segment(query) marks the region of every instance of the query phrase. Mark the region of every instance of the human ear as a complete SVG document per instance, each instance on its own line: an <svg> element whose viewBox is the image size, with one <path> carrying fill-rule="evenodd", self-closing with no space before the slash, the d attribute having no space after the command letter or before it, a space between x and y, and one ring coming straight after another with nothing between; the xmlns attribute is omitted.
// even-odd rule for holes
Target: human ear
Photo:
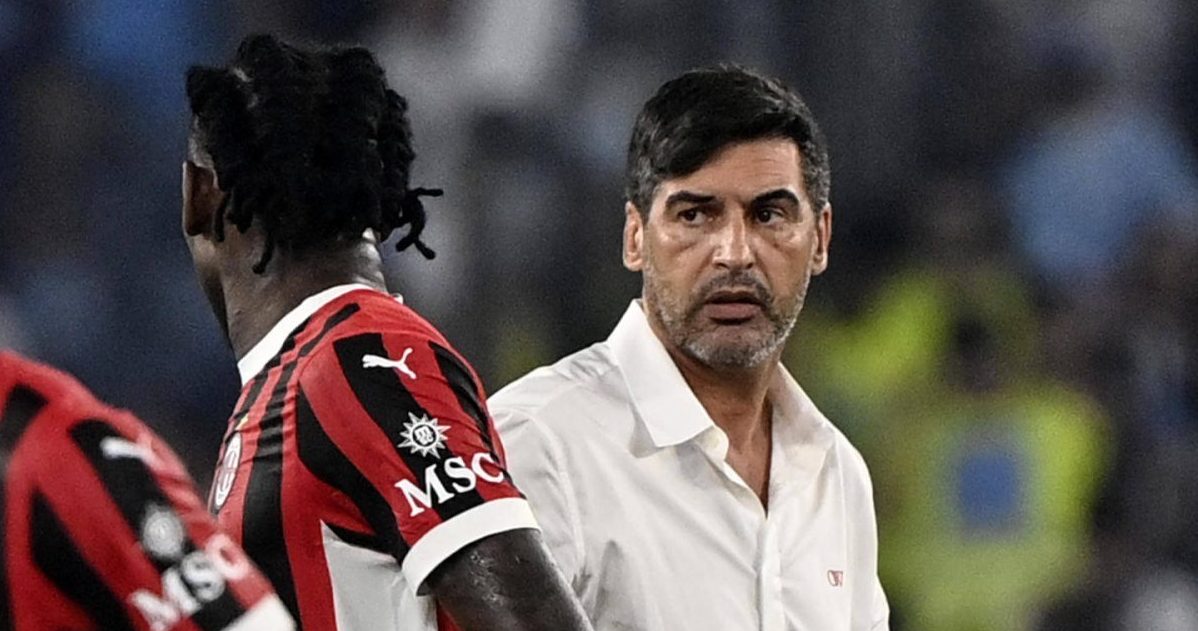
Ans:
<svg viewBox="0 0 1198 631"><path fill-rule="evenodd" d="M625 221L623 235L623 248L622 257L624 266L631 271L637 272L642 271L644 264L643 239L644 229L644 222L640 210L631 202L625 202Z"/></svg>

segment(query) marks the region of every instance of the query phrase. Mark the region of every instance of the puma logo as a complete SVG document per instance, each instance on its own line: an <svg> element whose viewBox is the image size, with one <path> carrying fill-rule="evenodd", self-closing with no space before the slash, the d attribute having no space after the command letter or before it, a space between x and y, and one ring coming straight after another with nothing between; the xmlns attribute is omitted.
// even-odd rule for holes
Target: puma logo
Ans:
<svg viewBox="0 0 1198 631"><path fill-rule="evenodd" d="M412 379L416 379L417 375L411 368L407 366L406 361L412 352L413 348L408 348L403 351L402 357L398 361L372 354L363 355L362 360L363 368L368 368L383 367L396 369L407 376Z"/></svg>
<svg viewBox="0 0 1198 631"><path fill-rule="evenodd" d="M158 467L160 463L158 457L153 451L148 435L141 435L135 443L123 438L112 436L104 438L100 443L100 448L103 455L109 459L131 458L136 459L153 468Z"/></svg>

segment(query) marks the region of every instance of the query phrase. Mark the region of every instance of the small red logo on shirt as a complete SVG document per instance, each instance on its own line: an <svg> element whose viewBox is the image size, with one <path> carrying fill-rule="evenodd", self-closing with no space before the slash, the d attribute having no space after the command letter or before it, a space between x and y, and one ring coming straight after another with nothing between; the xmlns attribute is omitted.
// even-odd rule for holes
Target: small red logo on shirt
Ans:
<svg viewBox="0 0 1198 631"><path fill-rule="evenodd" d="M829 570L827 573L827 578L830 585L834 587L839 587L843 585L844 576L844 572L839 570Z"/></svg>

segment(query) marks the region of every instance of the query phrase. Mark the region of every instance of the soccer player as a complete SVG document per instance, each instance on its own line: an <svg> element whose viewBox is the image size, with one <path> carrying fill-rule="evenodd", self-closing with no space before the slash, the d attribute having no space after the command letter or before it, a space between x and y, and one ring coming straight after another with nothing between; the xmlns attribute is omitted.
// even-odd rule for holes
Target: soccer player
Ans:
<svg viewBox="0 0 1198 631"><path fill-rule="evenodd" d="M303 51L267 35L245 39L228 68L193 67L186 78L193 119L189 157L183 169L183 226L201 283L233 347L244 388L228 425L209 501L219 520L263 570L302 627L309 630L570 630L590 627L546 548L526 501L513 484L475 372L436 329L385 289L378 243L398 227L410 227L397 246L414 245L427 256L433 255L419 240L426 216L418 197L430 191L408 188L413 154L405 100L388 87L374 56L362 47Z"/></svg>
<svg viewBox="0 0 1198 631"><path fill-rule="evenodd" d="M209 631L290 630L294 625L281 602L239 547L216 527L175 455L132 414L104 405L69 375L6 352L0 353L0 553L0 629L16 631L54 629L168 631Z"/></svg>
<svg viewBox="0 0 1198 631"><path fill-rule="evenodd" d="M512 473L528 495L549 544L597 629L652 631L683 629L835 629L869 631L888 628L888 608L876 573L877 541L871 485L863 459L798 386L778 360L802 307L809 281L827 268L832 222L827 151L814 119L799 95L775 81L736 66L692 71L664 84L642 109L633 131L627 165L623 263L643 276L642 290L607 340L532 373L497 393L490 403L501 434L512 452Z"/></svg>

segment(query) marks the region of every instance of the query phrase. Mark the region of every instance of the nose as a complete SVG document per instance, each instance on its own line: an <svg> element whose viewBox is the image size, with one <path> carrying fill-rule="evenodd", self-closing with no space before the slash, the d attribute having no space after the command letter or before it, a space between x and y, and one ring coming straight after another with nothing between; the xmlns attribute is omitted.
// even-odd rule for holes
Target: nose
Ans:
<svg viewBox="0 0 1198 631"><path fill-rule="evenodd" d="M716 241L713 257L713 264L720 268L732 270L739 270L752 268L754 264L754 255L750 242L749 227L742 215L729 218L719 230L713 235Z"/></svg>

